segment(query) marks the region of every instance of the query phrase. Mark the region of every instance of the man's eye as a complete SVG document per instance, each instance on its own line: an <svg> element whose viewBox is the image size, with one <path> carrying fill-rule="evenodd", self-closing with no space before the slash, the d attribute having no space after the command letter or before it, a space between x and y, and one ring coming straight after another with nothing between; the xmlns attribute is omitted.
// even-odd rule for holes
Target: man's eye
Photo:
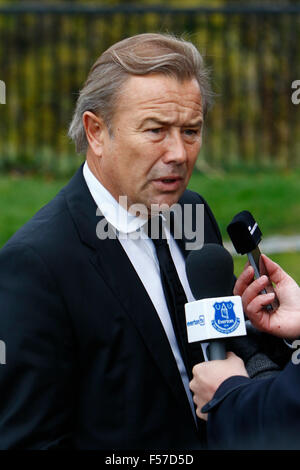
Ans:
<svg viewBox="0 0 300 470"><path fill-rule="evenodd" d="M155 134L159 134L162 130L162 128L152 128L150 129L149 130L149 131Z"/></svg>
<svg viewBox="0 0 300 470"><path fill-rule="evenodd" d="M196 129L185 129L184 132L187 136L192 136L197 135L199 131Z"/></svg>

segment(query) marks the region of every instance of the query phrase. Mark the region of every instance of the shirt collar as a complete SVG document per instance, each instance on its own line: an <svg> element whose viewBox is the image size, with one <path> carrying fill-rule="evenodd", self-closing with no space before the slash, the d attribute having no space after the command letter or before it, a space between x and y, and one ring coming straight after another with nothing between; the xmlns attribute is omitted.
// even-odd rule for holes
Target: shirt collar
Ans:
<svg viewBox="0 0 300 470"><path fill-rule="evenodd" d="M147 223L147 219L130 214L125 208L121 206L111 194L92 173L86 161L83 167L83 175L93 198L101 212L109 223L117 230L124 233L130 233L138 231Z"/></svg>

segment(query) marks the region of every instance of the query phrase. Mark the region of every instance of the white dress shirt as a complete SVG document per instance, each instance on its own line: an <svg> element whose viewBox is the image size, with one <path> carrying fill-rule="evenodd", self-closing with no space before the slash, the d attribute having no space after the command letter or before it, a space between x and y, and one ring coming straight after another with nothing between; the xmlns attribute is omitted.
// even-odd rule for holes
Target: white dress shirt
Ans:
<svg viewBox="0 0 300 470"><path fill-rule="evenodd" d="M127 236L130 234L141 231L147 220L141 217L136 217L124 209L94 175L89 168L86 161L83 168L83 175L92 196L97 206L106 219L116 230L117 237L145 288L157 312L167 336L183 382L191 408L195 417L194 405L191 392L189 388L189 381L185 366L179 350L172 323L166 301L161 280L159 265L154 245L151 239L144 232L142 237ZM170 251L180 279L189 303L195 300L190 289L185 270L185 260L179 248L171 234L166 229L166 235L169 245ZM206 350L207 344L203 344L203 354L207 361Z"/></svg>

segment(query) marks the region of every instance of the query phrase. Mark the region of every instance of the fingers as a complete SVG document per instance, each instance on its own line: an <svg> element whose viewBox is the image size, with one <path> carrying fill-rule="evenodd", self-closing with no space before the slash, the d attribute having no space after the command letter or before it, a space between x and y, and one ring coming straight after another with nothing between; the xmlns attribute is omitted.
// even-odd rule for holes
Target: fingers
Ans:
<svg viewBox="0 0 300 470"><path fill-rule="evenodd" d="M254 276L254 270L251 266L247 265L237 280L233 291L234 295L237 295L242 296L242 295L246 288L250 285L253 280Z"/></svg>
<svg viewBox="0 0 300 470"><path fill-rule="evenodd" d="M260 313L265 313L264 307L265 307L273 302L275 298L275 294L273 293L266 293L268 294L263 294L259 295L252 300L247 306L247 314L250 320L253 322L256 320L256 316Z"/></svg>
<svg viewBox="0 0 300 470"><path fill-rule="evenodd" d="M287 275L279 265L266 256L267 255L262 254L261 257L264 263L269 277L271 281L277 284L281 281L284 275Z"/></svg>
<svg viewBox="0 0 300 470"><path fill-rule="evenodd" d="M201 410L198 406L196 409L196 413L199 418L205 421L207 421L208 417L208 414L206 413L201 413Z"/></svg>
<svg viewBox="0 0 300 470"><path fill-rule="evenodd" d="M237 280L233 291L234 295L238 295L243 298L243 302L247 305L269 284L269 280L266 274L255 280L254 279L254 271L252 267L248 265L242 273Z"/></svg>
<svg viewBox="0 0 300 470"><path fill-rule="evenodd" d="M193 393L193 400L196 406L196 413L198 417L204 420L207 420L207 413L202 413L202 409L205 404L210 402L220 384L229 377L236 375L243 375L248 376L243 360L232 352L228 352L226 360L219 360L202 363L195 365L193 369L193 378L190 384L190 388Z"/></svg>
<svg viewBox="0 0 300 470"><path fill-rule="evenodd" d="M262 255L262 258L268 273L269 279L277 285L275 286L282 284L280 285L288 286L286 285L292 286L292 285L296 286L297 285L296 281L283 270L280 266L265 255Z"/></svg>
<svg viewBox="0 0 300 470"><path fill-rule="evenodd" d="M261 257L264 263L270 280L276 284L280 283L284 279L290 278L281 267L270 259L266 255L262 254ZM234 295L238 295L243 296L246 289L250 286L253 281L254 277L254 271L252 267L248 263L243 271L237 280L233 290ZM262 288L266 287L265 280L265 276L260 277L262 284ZM259 286L255 283L254 289ZM260 292L258 289L257 294Z"/></svg>
<svg viewBox="0 0 300 470"><path fill-rule="evenodd" d="M252 282L244 291L242 295L242 300L244 308L247 308L247 312L248 311L248 307L251 302L258 296L261 297L261 291L269 284L269 280L267 276L264 275ZM257 301L260 302L261 298Z"/></svg>
<svg viewBox="0 0 300 470"><path fill-rule="evenodd" d="M249 319L255 327L263 331L267 330L269 322L269 314L266 313L265 307L273 302L275 297L274 293L261 294L262 290L266 288L269 284L269 278L264 275L252 282L244 291L242 297L243 308L245 312Z"/></svg>
<svg viewBox="0 0 300 470"><path fill-rule="evenodd" d="M207 414L202 413L201 410L205 403L205 401L202 396L202 392L201 381L198 374L201 373L201 372L203 368L203 364L199 364L195 365L192 372L193 372L193 378L189 384L190 388L193 393L193 400L196 406L196 414L200 419L207 420Z"/></svg>
<svg viewBox="0 0 300 470"><path fill-rule="evenodd" d="M228 351L227 354L227 359L231 359L238 358L238 356L233 352L232 351Z"/></svg>
<svg viewBox="0 0 300 470"><path fill-rule="evenodd" d="M229 367L235 367L244 368L244 361L232 351L228 351L227 354L227 363L232 365Z"/></svg>

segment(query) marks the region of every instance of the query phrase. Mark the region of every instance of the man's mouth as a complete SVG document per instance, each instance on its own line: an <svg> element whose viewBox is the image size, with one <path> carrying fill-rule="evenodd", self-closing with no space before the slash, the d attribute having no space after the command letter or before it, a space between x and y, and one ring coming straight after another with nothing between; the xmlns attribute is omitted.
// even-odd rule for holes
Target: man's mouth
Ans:
<svg viewBox="0 0 300 470"><path fill-rule="evenodd" d="M162 190L168 190L172 191L178 189L181 184L182 184L183 178L179 176L167 176L169 177L164 177L158 178L154 180L153 181L156 186Z"/></svg>
<svg viewBox="0 0 300 470"><path fill-rule="evenodd" d="M180 178L164 178L166 179L161 179L161 181L163 181L165 183L170 183L175 181Z"/></svg>

